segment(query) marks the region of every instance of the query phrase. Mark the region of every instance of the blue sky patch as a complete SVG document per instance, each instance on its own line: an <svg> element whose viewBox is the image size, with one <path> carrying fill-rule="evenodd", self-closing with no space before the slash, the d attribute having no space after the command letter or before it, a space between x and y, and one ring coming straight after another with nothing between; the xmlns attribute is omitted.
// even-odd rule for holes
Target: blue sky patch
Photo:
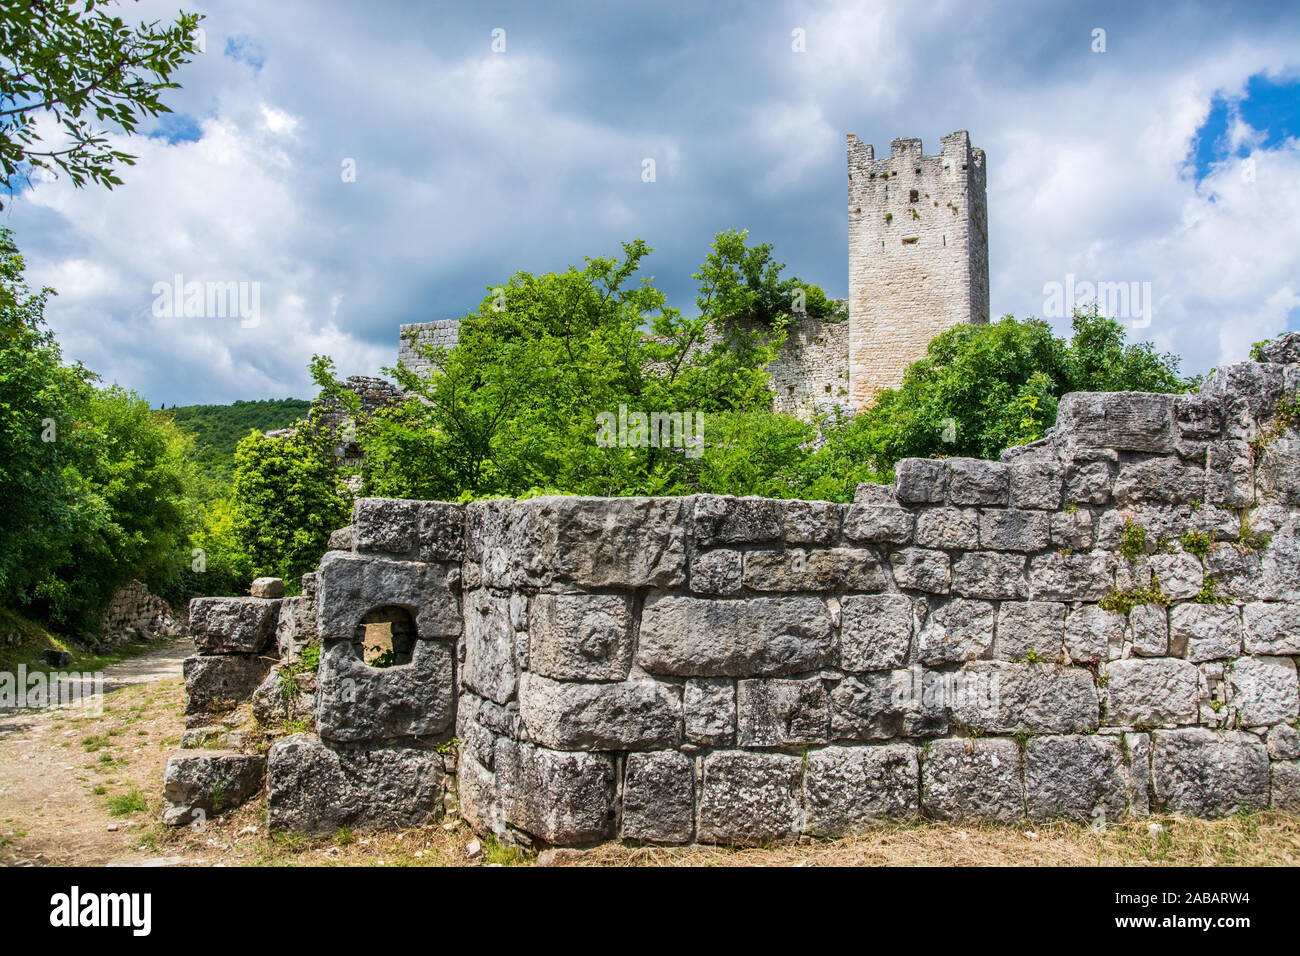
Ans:
<svg viewBox="0 0 1300 956"><path fill-rule="evenodd" d="M1230 143L1229 132L1235 115L1263 136L1260 148L1273 148L1288 138L1300 136L1300 79L1274 80L1258 73L1248 80L1244 96L1238 99L1215 94L1207 120L1198 131L1189 159L1196 181L1201 182L1208 174L1213 164L1234 156L1243 158L1249 154L1251 146L1242 143L1234 149Z"/></svg>
<svg viewBox="0 0 1300 956"><path fill-rule="evenodd" d="M192 142L201 139L201 130L195 118L187 114L181 113L164 113L159 118L157 125L148 135L152 138L163 138L170 145L180 142Z"/></svg>
<svg viewBox="0 0 1300 956"><path fill-rule="evenodd" d="M260 70L265 61L266 57L264 49L256 40L249 36L240 35L228 37L225 46L224 55L251 66L255 70Z"/></svg>

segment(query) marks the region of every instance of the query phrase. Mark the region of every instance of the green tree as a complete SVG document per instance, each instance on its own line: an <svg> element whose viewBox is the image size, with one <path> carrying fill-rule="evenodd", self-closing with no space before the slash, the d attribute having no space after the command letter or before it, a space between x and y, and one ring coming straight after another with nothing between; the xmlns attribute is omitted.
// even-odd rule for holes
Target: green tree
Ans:
<svg viewBox="0 0 1300 956"><path fill-rule="evenodd" d="M241 441L236 450L228 532L238 552L238 565L254 576L271 575L285 578L291 585L300 574L313 570L327 548L329 533L346 523L350 505L349 497L339 480L337 464L329 446L328 433L304 422L293 436L271 438L253 432ZM218 522L206 529L219 548L229 548Z"/></svg>
<svg viewBox="0 0 1300 956"><path fill-rule="evenodd" d="M0 162L7 186L31 167L64 172L78 188L91 181L110 189L122 181L113 171L120 165L134 165L135 156L111 146L107 134L113 129L132 135L142 119L170 111L160 100L161 91L179 86L169 78L194 54L199 15L181 13L175 22L160 28L157 21L132 27L106 11L108 0L8 0L0 9ZM54 126L58 139L48 143Z"/></svg>
<svg viewBox="0 0 1300 956"><path fill-rule="evenodd" d="M746 245L747 231L733 229L718 233L707 258L693 277L701 284L696 302L701 314L717 322L752 323L766 328L793 314L804 313L817 318L844 318L844 313L820 288L797 277L780 278L785 265L776 262L772 255L772 245L765 243L750 247Z"/></svg>

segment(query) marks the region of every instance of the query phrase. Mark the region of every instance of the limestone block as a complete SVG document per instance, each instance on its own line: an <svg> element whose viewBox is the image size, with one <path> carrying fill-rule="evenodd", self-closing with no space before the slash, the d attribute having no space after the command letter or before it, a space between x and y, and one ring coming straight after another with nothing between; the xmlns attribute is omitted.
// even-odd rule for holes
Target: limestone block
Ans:
<svg viewBox="0 0 1300 956"><path fill-rule="evenodd" d="M541 593L531 603L529 619L529 668L537 674L561 680L594 680L619 681L627 677L632 661L632 598L631 594Z"/></svg>
<svg viewBox="0 0 1300 956"><path fill-rule="evenodd" d="M742 747L787 747L825 743L827 739L829 715L828 697L824 683L819 677L803 680L773 679L740 680L737 685L737 744Z"/></svg>
<svg viewBox="0 0 1300 956"><path fill-rule="evenodd" d="M1111 590L1114 581L1115 559L1111 553L1094 551L1081 554L1052 553L1035 556L1030 559L1029 572L1030 597L1035 600L1099 602Z"/></svg>
<svg viewBox="0 0 1300 956"><path fill-rule="evenodd" d="M680 687L645 679L593 684L560 682L524 672L519 683L519 711L521 720L533 742L555 750L619 750L675 747L681 742L682 692Z"/></svg>
<svg viewBox="0 0 1300 956"><path fill-rule="evenodd" d="M1250 654L1281 654L1300 655L1300 604L1271 602L1251 602L1243 606L1243 620L1246 652Z"/></svg>
<svg viewBox="0 0 1300 956"><path fill-rule="evenodd" d="M636 662L649 673L677 676L779 676L818 669L832 662L835 646L829 611L823 599L807 596L721 600L654 594L645 599Z"/></svg>
<svg viewBox="0 0 1300 956"><path fill-rule="evenodd" d="M855 504L850 506L844 521L844 535L849 541L862 542L906 544L911 540L916 518L914 512L900 507L865 504Z"/></svg>
<svg viewBox="0 0 1300 956"><path fill-rule="evenodd" d="M1096 820L1117 821L1129 811L1130 776L1120 740L1115 736L1085 735L1033 737L1028 743L1025 755L1026 803L1028 816L1035 820L1063 818L1080 823L1091 823Z"/></svg>
<svg viewBox="0 0 1300 956"><path fill-rule="evenodd" d="M946 460L947 470L947 496L950 503L956 505L1007 505L1009 498L1009 479L1008 466L1004 463L970 458L950 458Z"/></svg>
<svg viewBox="0 0 1300 956"><path fill-rule="evenodd" d="M940 503L946 500L947 480L947 471L942 460L935 459L905 458L895 464L895 491L898 501L905 504L917 504Z"/></svg>
<svg viewBox="0 0 1300 956"><path fill-rule="evenodd" d="M613 836L615 820L615 764L611 755L583 752L559 752L501 739L496 757L499 792L505 822L552 845L569 846L593 843Z"/></svg>
<svg viewBox="0 0 1300 956"><path fill-rule="evenodd" d="M655 843L689 843L694 835L694 761L675 751L656 751L649 753L637 753L628 755L623 788L622 836L625 840Z"/></svg>
<svg viewBox="0 0 1300 956"><path fill-rule="evenodd" d="M1004 551L1031 552L1046 548L1050 541L1050 519L1045 513L1016 509L986 509L980 513L979 539L981 548Z"/></svg>
<svg viewBox="0 0 1300 956"><path fill-rule="evenodd" d="M799 793L803 758L792 755L735 751L719 751L708 754L704 759L699 804L699 826L697 839L701 842L749 845L792 839L798 835L800 820Z"/></svg>
<svg viewBox="0 0 1300 956"><path fill-rule="evenodd" d="M738 593L742 584L742 552L726 549L717 549L698 554L690 560L690 576L691 590L696 593L703 594L725 595Z"/></svg>
<svg viewBox="0 0 1300 956"><path fill-rule="evenodd" d="M685 583L686 562L685 549L686 521L690 513L690 498L626 498L604 499L560 497L535 499L542 511L551 510L553 525L542 519L543 556L559 577L590 587L675 587ZM780 526L779 502L766 502L777 521L778 535Z"/></svg>
<svg viewBox="0 0 1300 956"><path fill-rule="evenodd" d="M919 788L920 764L916 747L904 744L850 747L833 746L810 751L804 775L805 832L817 837L838 837L858 831L878 820L909 818L919 813Z"/></svg>
<svg viewBox="0 0 1300 956"><path fill-rule="evenodd" d="M402 499L357 498L353 506L353 545L358 552L377 554L413 559L418 558L419 544L419 525L422 502Z"/></svg>
<svg viewBox="0 0 1300 956"><path fill-rule="evenodd" d="M748 551L744 557L744 585L754 591L841 591L871 592L884 590L887 583L881 563L873 551L859 548L833 548L829 549L805 551L801 549Z"/></svg>
<svg viewBox="0 0 1300 956"><path fill-rule="evenodd" d="M694 538L697 545L703 547L730 544L746 544L776 542L783 539L785 520L781 502L764 498L700 495L694 498Z"/></svg>
<svg viewBox="0 0 1300 956"><path fill-rule="evenodd" d="M1300 812L1300 760L1279 760L1271 763L1270 798L1270 806L1274 809L1293 813Z"/></svg>
<svg viewBox="0 0 1300 956"><path fill-rule="evenodd" d="M1173 727L1197 722L1199 669L1190 662L1169 658L1145 659L1131 658L1111 662L1106 669L1106 684L1103 692L1106 700L1106 724L1118 726Z"/></svg>
<svg viewBox="0 0 1300 956"><path fill-rule="evenodd" d="M1180 503L1205 501L1206 478L1204 469L1198 465L1187 464L1175 458L1161 457L1125 463L1121 466L1113 487L1114 498L1119 503L1146 502Z"/></svg>
<svg viewBox="0 0 1300 956"><path fill-rule="evenodd" d="M923 510L917 515L914 538L916 544L923 547L949 550L978 548L978 511L970 509L941 507Z"/></svg>
<svg viewBox="0 0 1300 956"><path fill-rule="evenodd" d="M955 598L940 605L929 613L918 634L918 653L920 661L927 664L952 663L974 660L986 654L992 646L996 616L995 606L990 602Z"/></svg>
<svg viewBox="0 0 1300 956"><path fill-rule="evenodd" d="M726 746L734 743L736 728L736 688L732 680L724 678L700 678L686 681L684 686L683 701L685 732L686 739L695 744L706 746Z"/></svg>
<svg viewBox="0 0 1300 956"><path fill-rule="evenodd" d="M466 595L463 681L467 688L500 704L508 702L515 694L518 671L514 630L512 625L509 598L495 596L486 589L478 589Z"/></svg>
<svg viewBox="0 0 1300 956"><path fill-rule="evenodd" d="M1267 747L1270 758L1274 760L1293 760L1300 759L1300 729L1292 724L1277 724L1269 728L1266 740Z"/></svg>
<svg viewBox="0 0 1300 956"><path fill-rule="evenodd" d="M1153 809L1202 817L1219 817L1245 810L1266 808L1269 801L1269 762L1264 742L1252 734L1192 728L1152 733Z"/></svg>
<svg viewBox="0 0 1300 956"><path fill-rule="evenodd" d="M283 579L276 577L260 577L253 580L250 587L250 595L255 598L266 598L270 599L283 598L285 594L285 589Z"/></svg>
<svg viewBox="0 0 1300 956"><path fill-rule="evenodd" d="M1235 508L1252 506L1255 501L1254 468L1254 456L1249 443L1238 439L1209 443L1206 461L1206 502Z"/></svg>
<svg viewBox="0 0 1300 956"><path fill-rule="evenodd" d="M1174 448L1173 395L1136 392L1074 392L1061 397L1058 407L1056 433L1076 446L1141 452L1168 453Z"/></svg>
<svg viewBox="0 0 1300 956"><path fill-rule="evenodd" d="M1041 661L1055 661L1060 657L1063 647L1066 607L1062 602L1004 602L1000 607L997 621L995 643L995 657L1009 661L1022 661L1032 657Z"/></svg>
<svg viewBox="0 0 1300 956"><path fill-rule="evenodd" d="M1136 605L1129 613L1127 639L1134 654L1149 657L1160 657L1169 653L1169 640L1168 617L1166 608L1157 604Z"/></svg>
<svg viewBox="0 0 1300 956"><path fill-rule="evenodd" d="M169 757L164 775L163 794L164 802L163 823L170 826L183 826L239 806L260 790L265 775L266 759L263 755L249 755L227 751L199 750L178 752Z"/></svg>
<svg viewBox="0 0 1300 956"><path fill-rule="evenodd" d="M830 545L836 543L840 535L842 515L847 509L833 502L789 500L782 502L785 542L790 545Z"/></svg>
<svg viewBox="0 0 1300 956"><path fill-rule="evenodd" d="M1259 727L1292 722L1300 718L1300 690L1295 663L1287 657L1254 656L1237 659L1227 674L1229 712L1236 718L1235 724L1245 727Z"/></svg>
<svg viewBox="0 0 1300 956"><path fill-rule="evenodd" d="M1065 621L1064 644L1067 655L1071 661L1087 663L1098 662L1118 656L1124 640L1126 625L1126 617L1115 612L1107 611L1094 604L1086 604L1069 613Z"/></svg>
<svg viewBox="0 0 1300 956"><path fill-rule="evenodd" d="M274 662L271 658L238 656L192 656L183 661L183 673L186 686L186 715L222 713L233 710L242 702L249 699L265 677Z"/></svg>
<svg viewBox="0 0 1300 956"><path fill-rule="evenodd" d="M882 595L855 595L844 598L841 607L840 665L844 670L853 672L897 668L907 662L913 629L913 609L911 600L904 595L886 594Z"/></svg>
<svg viewBox="0 0 1300 956"><path fill-rule="evenodd" d="M1099 699L1091 674L1082 668L1064 668L1043 664L1018 664L1000 661L977 661L966 666L965 675L969 681L987 684L990 693L962 695L953 701L952 714L954 720L974 730L990 733L1068 734L1097 729L1099 722Z"/></svg>
<svg viewBox="0 0 1300 956"><path fill-rule="evenodd" d="M328 749L315 735L297 734L274 741L267 759L267 796L268 824L272 830L311 833L331 831L343 826L371 829L398 829L423 825L439 818L443 811L444 771L442 757L436 751L396 746L357 750Z"/></svg>
<svg viewBox="0 0 1300 956"><path fill-rule="evenodd" d="M1016 822L1024 815L1024 794L1021 771L1022 754L1018 743L1014 739L996 738L944 739L933 742L923 756L921 772L921 808L926 816L942 820L993 820L1004 823Z"/></svg>
<svg viewBox="0 0 1300 956"><path fill-rule="evenodd" d="M886 740L897 737L925 737L941 735L948 732L948 706L951 700L948 675L918 668L873 673L841 680L831 691L831 721L830 740Z"/></svg>
<svg viewBox="0 0 1300 956"><path fill-rule="evenodd" d="M461 615L459 594L460 572L457 566L392 560L343 552L328 552L322 559L318 573L317 626L323 640L353 640L357 626L368 612L378 607L394 606L403 608L412 614L418 635L423 639L460 635Z"/></svg>
<svg viewBox="0 0 1300 956"><path fill-rule="evenodd" d="M1083 463L1075 464L1067 468L1064 481L1064 498L1067 503L1077 504L1103 505L1110 501L1115 474L1114 466L1106 461L1091 461Z"/></svg>
<svg viewBox="0 0 1300 956"><path fill-rule="evenodd" d="M1187 603L1174 606L1170 612L1170 629L1171 651L1177 653L1184 648L1186 659L1197 662L1236 657L1241 653L1242 633L1240 609L1232 605L1227 606Z"/></svg>
<svg viewBox="0 0 1300 956"><path fill-rule="evenodd" d="M1010 489L1010 503L1013 508L1052 511L1062 506L1063 468L1058 461L1036 456L1008 462L1008 470Z"/></svg>
<svg viewBox="0 0 1300 956"><path fill-rule="evenodd" d="M339 642L325 648L321 655L316 703L317 728L322 740L346 743L438 735L452 727L455 705L454 668L451 649L445 641L415 641L411 664L375 669L359 660L351 644Z"/></svg>
<svg viewBox="0 0 1300 956"><path fill-rule="evenodd" d="M889 558L895 583L899 588L943 594L948 592L951 580L950 558L945 551L917 548L903 548L890 554Z"/></svg>
<svg viewBox="0 0 1300 956"><path fill-rule="evenodd" d="M191 599L189 629L199 653L204 655L227 654L259 654L269 646L275 633L281 606L281 600L256 597L208 597Z"/></svg>
<svg viewBox="0 0 1300 956"><path fill-rule="evenodd" d="M953 562L951 591L964 597L990 599L1022 599L1029 596L1029 584L1025 574L1026 558L1022 555L991 551L973 551L962 555Z"/></svg>

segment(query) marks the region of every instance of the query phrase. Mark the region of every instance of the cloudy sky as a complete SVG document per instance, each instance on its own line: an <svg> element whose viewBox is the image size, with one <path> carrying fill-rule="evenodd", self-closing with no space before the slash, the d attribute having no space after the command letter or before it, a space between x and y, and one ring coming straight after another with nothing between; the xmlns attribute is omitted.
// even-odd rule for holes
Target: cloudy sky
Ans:
<svg viewBox="0 0 1300 956"><path fill-rule="evenodd" d="M1252 342L1300 325L1300 13L1296 4L1108 4L862 3L338 3L181 3L205 15L206 51L183 69L167 101L175 111L122 145L140 158L114 192L39 180L8 203L0 221L14 229L33 281L58 290L47 312L68 356L166 405L313 394L306 368L313 352L332 355L344 373L374 373L395 360L398 324L462 315L515 270L559 270L640 236L655 249L644 270L684 310L694 302L693 273L717 231L734 227L773 244L790 271L840 297L847 293L845 133L853 132L885 154L893 137L920 137L932 153L942 135L963 127L987 153L992 314L1044 315L1044 284L1077 279L1150 283L1155 307L1150 324L1129 333L1182 355L1188 373L1245 357ZM258 283L260 320L155 316L155 285L183 279ZM174 18L177 0L123 4L125 17ZM655 159L655 182L642 182L644 159Z"/></svg>

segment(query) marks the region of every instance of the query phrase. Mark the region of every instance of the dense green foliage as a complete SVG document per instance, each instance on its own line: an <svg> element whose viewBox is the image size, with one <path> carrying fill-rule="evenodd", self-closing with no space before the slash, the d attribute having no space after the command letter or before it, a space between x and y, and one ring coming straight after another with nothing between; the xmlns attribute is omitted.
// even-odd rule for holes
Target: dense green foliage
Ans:
<svg viewBox="0 0 1300 956"><path fill-rule="evenodd" d="M214 482L218 488L228 489L233 476L235 448L252 431L263 432L287 428L306 416L311 406L311 400L287 398L276 400L237 401L229 405L195 405L174 407L165 411L181 430L194 437L194 460L203 475Z"/></svg>
<svg viewBox="0 0 1300 956"><path fill-rule="evenodd" d="M113 169L134 163L134 156L111 146L106 134L111 130L132 134L141 120L170 110L159 98L162 91L179 86L169 78L194 54L199 15L181 13L175 22L160 28L157 22L130 27L104 9L112 0L9 0L0 7L0 163L7 185L33 167L66 173L77 187L93 181L110 189L122 182Z"/></svg>
<svg viewBox="0 0 1300 956"><path fill-rule="evenodd" d="M64 366L58 346L44 321L44 306L52 290L30 291L23 278L23 262L8 231L0 227L0 499L6 503L0 511L0 604L22 608L65 628L86 628L116 588L135 576L160 589L177 579L195 512L186 494L193 478L186 439L171 422L154 416L145 400L120 388L98 388L94 376L81 365Z"/></svg>

